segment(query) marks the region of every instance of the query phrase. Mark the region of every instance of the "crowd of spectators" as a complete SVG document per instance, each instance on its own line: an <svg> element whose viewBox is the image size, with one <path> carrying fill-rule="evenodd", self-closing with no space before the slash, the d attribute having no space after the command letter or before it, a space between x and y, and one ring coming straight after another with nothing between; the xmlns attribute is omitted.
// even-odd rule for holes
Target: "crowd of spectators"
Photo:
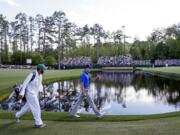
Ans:
<svg viewBox="0 0 180 135"><path fill-rule="evenodd" d="M158 67L161 66L180 66L180 59L166 59L162 60L153 60L155 61L147 60L137 60L133 61L133 64L137 66L152 66L153 65Z"/></svg>
<svg viewBox="0 0 180 135"><path fill-rule="evenodd" d="M155 60L155 66L165 66L163 65L168 66L179 66L180 64L180 59L173 59L167 60L169 59L165 60Z"/></svg>
<svg viewBox="0 0 180 135"><path fill-rule="evenodd" d="M130 55L126 55L126 56L121 55L119 56L103 56L99 58L97 64L103 66L127 66L125 65L130 66L132 62L132 59Z"/></svg>
<svg viewBox="0 0 180 135"><path fill-rule="evenodd" d="M121 55L119 56L103 56L99 57L98 61L93 65L97 65L99 67L103 67L114 66L118 67L119 66L154 66L158 67L167 66L180 66L180 59L170 59L152 60L132 60L131 56L129 55L124 55L126 56ZM91 57L79 56L81 57L77 57L71 58L73 57L65 58L61 63L61 65L66 68L68 67L71 68L82 67L86 65L87 64L93 64L92 61ZM0 68L17 69L34 69L37 67L34 65L4 65L0 64ZM50 68L49 66L48 70Z"/></svg>
<svg viewBox="0 0 180 135"><path fill-rule="evenodd" d="M152 64L151 60L134 60L133 63L133 65L138 66L151 66Z"/></svg>
<svg viewBox="0 0 180 135"><path fill-rule="evenodd" d="M65 58L62 62L61 64L65 66L83 66L87 64L92 64L92 59L90 57L80 56L82 57L77 57L73 58L69 57L71 58Z"/></svg>
<svg viewBox="0 0 180 135"><path fill-rule="evenodd" d="M129 55L125 56L113 56L115 57L107 56L103 56L98 59L98 63L96 63L102 66L153 66L153 65L158 67L161 66L180 66L180 59L169 59L153 60L155 61L151 60L132 60L131 56L127 56Z"/></svg>

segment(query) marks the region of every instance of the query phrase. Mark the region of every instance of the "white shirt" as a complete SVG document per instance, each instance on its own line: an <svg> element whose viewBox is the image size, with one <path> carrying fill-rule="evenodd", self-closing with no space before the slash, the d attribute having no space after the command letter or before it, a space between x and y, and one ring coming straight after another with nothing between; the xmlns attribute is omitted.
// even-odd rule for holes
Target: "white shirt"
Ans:
<svg viewBox="0 0 180 135"><path fill-rule="evenodd" d="M26 91L26 93L28 93L37 95L38 93L43 91L42 80L42 75L39 75L37 71L35 71L35 75L36 74L34 79L30 82L31 78L32 80L33 74L34 73L30 73L26 78L23 83L21 93L20 91L20 95L23 95L24 96Z"/></svg>

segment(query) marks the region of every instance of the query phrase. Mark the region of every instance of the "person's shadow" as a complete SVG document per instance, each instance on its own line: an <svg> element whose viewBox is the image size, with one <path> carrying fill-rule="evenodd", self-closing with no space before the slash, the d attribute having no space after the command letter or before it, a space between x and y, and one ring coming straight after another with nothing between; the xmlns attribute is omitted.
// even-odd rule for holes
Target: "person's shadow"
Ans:
<svg viewBox="0 0 180 135"><path fill-rule="evenodd" d="M3 132L1 131L5 130L13 125L17 124L14 122L10 122L5 124L0 125L0 131Z"/></svg>
<svg viewBox="0 0 180 135"><path fill-rule="evenodd" d="M32 132L33 129L34 131L34 128L27 126L29 127L22 127L20 131L19 128L17 128L15 127L19 125L13 121L10 121L10 122L3 124L4 123L0 124L0 133L4 133L8 131L9 133L9 131L13 134L18 134L16 135L21 134L25 131Z"/></svg>

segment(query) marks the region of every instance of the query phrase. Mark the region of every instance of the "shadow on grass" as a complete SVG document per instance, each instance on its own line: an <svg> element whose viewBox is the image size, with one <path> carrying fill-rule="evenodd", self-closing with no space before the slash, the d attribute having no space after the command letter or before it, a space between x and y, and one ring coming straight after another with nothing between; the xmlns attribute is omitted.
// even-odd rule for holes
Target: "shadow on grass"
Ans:
<svg viewBox="0 0 180 135"><path fill-rule="evenodd" d="M9 122L4 124L2 123L0 126L0 131L6 130L6 129L11 127L15 125L17 123L13 122Z"/></svg>

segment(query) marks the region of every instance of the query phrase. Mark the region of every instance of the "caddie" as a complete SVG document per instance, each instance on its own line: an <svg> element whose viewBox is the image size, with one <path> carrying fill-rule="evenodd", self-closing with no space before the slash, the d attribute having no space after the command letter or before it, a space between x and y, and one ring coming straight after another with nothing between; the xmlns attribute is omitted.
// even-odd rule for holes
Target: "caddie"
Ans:
<svg viewBox="0 0 180 135"><path fill-rule="evenodd" d="M42 80L42 76L46 68L44 64L38 64L37 66L37 70L30 73L24 81L22 88L19 95L19 99L22 99L24 97L26 98L26 102L24 106L22 107L20 111L18 111L15 115L15 119L17 123L20 122L20 117L24 115L27 111L28 113L30 110L33 115L35 122L34 128L42 128L46 127L46 124L44 124L41 118L41 111L39 102L38 95L40 91L43 91Z"/></svg>

